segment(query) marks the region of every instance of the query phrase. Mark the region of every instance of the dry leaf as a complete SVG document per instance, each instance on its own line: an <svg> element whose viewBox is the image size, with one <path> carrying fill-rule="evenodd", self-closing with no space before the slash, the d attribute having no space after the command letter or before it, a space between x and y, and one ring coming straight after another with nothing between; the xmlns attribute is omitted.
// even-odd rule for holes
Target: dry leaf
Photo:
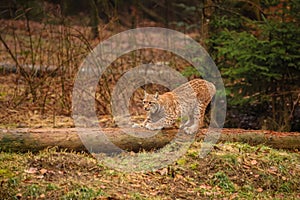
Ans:
<svg viewBox="0 0 300 200"><path fill-rule="evenodd" d="M21 198L22 197L22 193L17 193L16 196L17 198Z"/></svg>
<svg viewBox="0 0 300 200"><path fill-rule="evenodd" d="M254 177L257 178L261 175L258 174L255 174Z"/></svg>
<svg viewBox="0 0 300 200"><path fill-rule="evenodd" d="M236 199L238 197L238 193L235 193L231 195L229 199L232 200L232 199Z"/></svg>
<svg viewBox="0 0 300 200"><path fill-rule="evenodd" d="M43 168L39 170L41 174L43 174L47 173L48 170Z"/></svg>
<svg viewBox="0 0 300 200"><path fill-rule="evenodd" d="M271 166L267 171L272 174L276 175L276 173L278 170L275 166Z"/></svg>
<svg viewBox="0 0 300 200"><path fill-rule="evenodd" d="M184 177L182 175L178 174L176 174L174 180L174 181L183 179Z"/></svg>
<svg viewBox="0 0 300 200"><path fill-rule="evenodd" d="M40 176L36 176L36 178L41 179L45 177L42 175L38 175Z"/></svg>
<svg viewBox="0 0 300 200"><path fill-rule="evenodd" d="M212 186L203 184L199 186L200 189L204 189L208 190L212 189Z"/></svg>
<svg viewBox="0 0 300 200"><path fill-rule="evenodd" d="M32 167L27 170L24 170L24 172L29 174L33 174L37 172L37 168L34 168Z"/></svg>
<svg viewBox="0 0 300 200"><path fill-rule="evenodd" d="M251 165L256 165L258 162L256 160L252 160L251 163Z"/></svg>
<svg viewBox="0 0 300 200"><path fill-rule="evenodd" d="M168 169L167 168L163 168L163 169L157 171L161 174L159 175L167 175L168 173Z"/></svg>
<svg viewBox="0 0 300 200"><path fill-rule="evenodd" d="M63 175L64 173L64 172L59 170L58 173L58 174Z"/></svg>
<svg viewBox="0 0 300 200"><path fill-rule="evenodd" d="M246 165L243 165L244 168L249 169L250 169L250 167Z"/></svg>

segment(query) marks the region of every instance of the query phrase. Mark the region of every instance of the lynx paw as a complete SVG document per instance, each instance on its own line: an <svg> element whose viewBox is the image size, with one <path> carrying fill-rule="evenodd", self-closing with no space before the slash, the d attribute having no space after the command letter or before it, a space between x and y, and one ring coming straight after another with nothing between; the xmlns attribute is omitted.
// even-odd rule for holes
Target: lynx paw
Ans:
<svg viewBox="0 0 300 200"><path fill-rule="evenodd" d="M197 125L193 125L189 127L185 127L184 130L184 132L187 134L195 134L198 130L199 127Z"/></svg>
<svg viewBox="0 0 300 200"><path fill-rule="evenodd" d="M153 124L149 123L148 122L145 126L145 128L149 129L150 130L156 130L164 128L162 127L154 126Z"/></svg>
<svg viewBox="0 0 300 200"><path fill-rule="evenodd" d="M141 124L134 123L132 126L132 128L140 128L144 126Z"/></svg>

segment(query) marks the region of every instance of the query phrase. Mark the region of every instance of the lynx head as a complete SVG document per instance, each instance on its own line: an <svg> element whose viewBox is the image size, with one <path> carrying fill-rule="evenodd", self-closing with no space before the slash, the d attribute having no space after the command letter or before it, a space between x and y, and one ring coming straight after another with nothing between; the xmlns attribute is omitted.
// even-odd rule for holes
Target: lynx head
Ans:
<svg viewBox="0 0 300 200"><path fill-rule="evenodd" d="M146 93L146 92L145 90L145 95L143 100L144 110L146 110L148 112L150 111L152 113L156 112L159 108L159 101L158 103L159 95L157 91L155 94L150 94Z"/></svg>

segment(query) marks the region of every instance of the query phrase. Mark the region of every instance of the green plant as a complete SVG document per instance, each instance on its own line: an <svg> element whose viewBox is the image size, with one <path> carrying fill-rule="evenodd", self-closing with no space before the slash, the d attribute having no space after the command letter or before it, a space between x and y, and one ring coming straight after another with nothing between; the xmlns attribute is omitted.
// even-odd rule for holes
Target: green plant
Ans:
<svg viewBox="0 0 300 200"><path fill-rule="evenodd" d="M213 178L213 180L214 184L218 186L224 190L228 192L234 192L235 190L233 183L230 181L228 177L224 172L220 171L216 173L215 174Z"/></svg>
<svg viewBox="0 0 300 200"><path fill-rule="evenodd" d="M259 106L264 109L269 109L271 115L265 116L267 128L285 131L291 130L291 120L293 119L295 108L298 104L299 98L299 87L296 83L300 81L300 58L299 54L300 42L299 17L296 13L299 11L300 5L299 1L284 2L286 3L263 1L260 9L277 9L276 14L265 14L258 20L254 20L247 18L240 13L227 13L221 12L226 15L220 16L216 14L211 25L216 31L209 41L210 48L225 81L228 92L229 104L242 107L252 105Z"/></svg>
<svg viewBox="0 0 300 200"><path fill-rule="evenodd" d="M132 192L131 199L138 200L142 200L146 198L143 198L141 194L137 192L134 192L133 194Z"/></svg>
<svg viewBox="0 0 300 200"><path fill-rule="evenodd" d="M98 196L104 194L102 190L100 190L96 191L90 188L86 187L82 186L84 187L79 188L75 190L71 191L61 198L65 200L77 199L84 200L89 199L93 199Z"/></svg>
<svg viewBox="0 0 300 200"><path fill-rule="evenodd" d="M38 184L33 184L28 186L27 187L27 191L25 193L26 196L31 198L36 197L37 197L41 194L41 190L40 186L36 185Z"/></svg>

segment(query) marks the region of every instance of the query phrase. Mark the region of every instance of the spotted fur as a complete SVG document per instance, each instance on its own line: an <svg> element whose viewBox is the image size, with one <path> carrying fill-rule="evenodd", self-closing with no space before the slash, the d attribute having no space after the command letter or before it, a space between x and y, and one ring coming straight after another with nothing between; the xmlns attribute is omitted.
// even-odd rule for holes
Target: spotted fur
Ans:
<svg viewBox="0 0 300 200"><path fill-rule="evenodd" d="M179 119L181 119L181 128L188 134L192 134L196 132L199 128L203 126L204 115L206 108L215 94L216 92L215 86L211 83L202 79L195 79L182 85L169 92L159 95L158 93L154 94L149 94L145 92L145 95L143 101L144 108L147 113L147 117L143 123L142 126L148 129L153 130L161 129L165 127L172 127L175 122Z"/></svg>

